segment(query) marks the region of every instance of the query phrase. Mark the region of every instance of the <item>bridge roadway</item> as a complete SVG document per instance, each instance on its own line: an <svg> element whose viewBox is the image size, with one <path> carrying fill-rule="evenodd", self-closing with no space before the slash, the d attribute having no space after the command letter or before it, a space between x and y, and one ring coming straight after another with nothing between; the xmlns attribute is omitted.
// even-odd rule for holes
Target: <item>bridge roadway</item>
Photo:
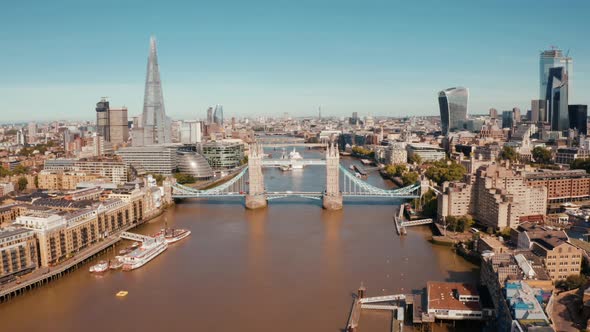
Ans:
<svg viewBox="0 0 590 332"><path fill-rule="evenodd" d="M293 164L306 166L315 165L326 165L326 159L293 159L295 160L287 159L264 159L262 162L262 167L273 167L288 166Z"/></svg>

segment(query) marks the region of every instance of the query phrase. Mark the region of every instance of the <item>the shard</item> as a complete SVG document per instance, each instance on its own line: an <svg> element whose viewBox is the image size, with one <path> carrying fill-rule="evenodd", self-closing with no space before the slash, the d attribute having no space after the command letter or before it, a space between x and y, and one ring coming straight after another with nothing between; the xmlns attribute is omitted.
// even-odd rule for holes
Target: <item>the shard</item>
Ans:
<svg viewBox="0 0 590 332"><path fill-rule="evenodd" d="M137 146L170 143L171 139L170 119L166 116L159 70L156 41L154 37L150 37L150 51L148 59L145 87L143 112L140 123L140 128L134 129L133 145Z"/></svg>

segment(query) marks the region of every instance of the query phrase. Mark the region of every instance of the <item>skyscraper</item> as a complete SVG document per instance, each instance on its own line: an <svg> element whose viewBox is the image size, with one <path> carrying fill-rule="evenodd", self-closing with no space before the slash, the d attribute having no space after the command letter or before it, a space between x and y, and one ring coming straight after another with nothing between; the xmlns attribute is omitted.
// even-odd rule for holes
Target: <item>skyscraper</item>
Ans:
<svg viewBox="0 0 590 332"><path fill-rule="evenodd" d="M213 108L211 107L210 106L207 110L207 119L206 124L210 124L213 123Z"/></svg>
<svg viewBox="0 0 590 332"><path fill-rule="evenodd" d="M514 118L514 111L507 110L502 112L502 128L511 128L513 127L515 123Z"/></svg>
<svg viewBox="0 0 590 332"><path fill-rule="evenodd" d="M531 121L536 123L537 122L543 122L547 121L547 101L543 98L544 99L536 100L532 100L531 103Z"/></svg>
<svg viewBox="0 0 590 332"><path fill-rule="evenodd" d="M548 102L548 115L551 126L551 130L556 131L561 131L569 129L568 108L569 97L568 90L568 77L566 69L563 67L554 67L549 70L549 77L546 94L546 99Z"/></svg>
<svg viewBox="0 0 590 332"><path fill-rule="evenodd" d="M565 71L570 77L570 85L569 87L571 91L571 79L573 72L573 62L572 57L564 56L562 51L554 48L555 49L547 50L543 51L540 55L540 93L539 95L540 99L547 99L546 96L547 86L549 82L549 72L551 68L564 67Z"/></svg>
<svg viewBox="0 0 590 332"><path fill-rule="evenodd" d="M111 109L108 101L103 97L96 105L96 114L97 118L96 122L97 126L97 134L101 136L105 141L114 144L126 143L129 137L128 124L128 112L127 108Z"/></svg>
<svg viewBox="0 0 590 332"><path fill-rule="evenodd" d="M140 127L133 131L133 145L137 146L146 145L171 143L171 138L170 119L166 116L159 70L156 41L154 37L150 37L150 51L147 64L147 68L145 88L143 112L141 118Z"/></svg>
<svg viewBox="0 0 590 332"><path fill-rule="evenodd" d="M214 113L213 116L213 122L219 125L219 126L223 126L223 109L222 105L218 104L215 107Z"/></svg>
<svg viewBox="0 0 590 332"><path fill-rule="evenodd" d="M442 133L445 135L453 131L462 129L467 119L467 113L469 94L468 89L463 87L454 87L439 92L438 96L441 118Z"/></svg>
<svg viewBox="0 0 590 332"><path fill-rule="evenodd" d="M569 128L578 130L579 134L587 135L587 118L588 114L587 109L587 105L568 105L569 124Z"/></svg>

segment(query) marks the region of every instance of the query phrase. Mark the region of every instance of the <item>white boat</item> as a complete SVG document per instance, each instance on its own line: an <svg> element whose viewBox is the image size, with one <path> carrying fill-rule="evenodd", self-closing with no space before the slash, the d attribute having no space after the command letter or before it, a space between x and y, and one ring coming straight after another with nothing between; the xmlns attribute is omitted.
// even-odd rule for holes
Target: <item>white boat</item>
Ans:
<svg viewBox="0 0 590 332"><path fill-rule="evenodd" d="M159 237L151 238L143 242L140 247L125 255L124 255L122 259L123 263L123 271L129 271L138 268L144 265L151 260L168 248L168 243L163 236L157 236Z"/></svg>
<svg viewBox="0 0 590 332"><path fill-rule="evenodd" d="M302 160L303 158L300 153L295 150L295 147L292 152L289 153L289 159L294 160Z"/></svg>
<svg viewBox="0 0 590 332"><path fill-rule="evenodd" d="M106 261L100 261L99 263L90 267L89 272L94 273L100 273L106 271L109 267L109 263Z"/></svg>
<svg viewBox="0 0 590 332"><path fill-rule="evenodd" d="M280 165L281 172L282 171L290 171L291 169L292 168L288 165Z"/></svg>
<svg viewBox="0 0 590 332"><path fill-rule="evenodd" d="M155 234L155 237L162 236L164 236L166 242L170 244L170 243L174 243L181 240L185 238L191 234L191 230L181 229L172 229L166 228Z"/></svg>

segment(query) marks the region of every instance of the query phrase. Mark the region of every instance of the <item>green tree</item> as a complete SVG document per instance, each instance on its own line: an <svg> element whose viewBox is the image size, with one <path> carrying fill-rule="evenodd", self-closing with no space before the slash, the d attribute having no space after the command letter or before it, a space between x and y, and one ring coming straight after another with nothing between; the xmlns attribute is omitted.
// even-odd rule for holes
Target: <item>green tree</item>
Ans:
<svg viewBox="0 0 590 332"><path fill-rule="evenodd" d="M181 173L175 173L174 176L179 184L186 184L195 183L196 181L196 180L192 175Z"/></svg>
<svg viewBox="0 0 590 332"><path fill-rule="evenodd" d="M414 154L409 158L409 162L413 164L420 164L422 163L422 159L419 155L415 154Z"/></svg>
<svg viewBox="0 0 590 332"><path fill-rule="evenodd" d="M569 275L565 280L561 280L556 282L556 287L563 289L570 290L576 289L585 286L588 280L586 276L585 276L581 274L577 275Z"/></svg>
<svg viewBox="0 0 590 332"><path fill-rule="evenodd" d="M429 179L435 182L439 185L446 181L457 181L463 178L467 170L461 165L453 161L449 162L445 161L436 161L425 171L425 176Z"/></svg>
<svg viewBox="0 0 590 332"><path fill-rule="evenodd" d="M573 169L583 169L588 173L590 173L590 158L585 158L583 159L576 159L570 164L570 168Z"/></svg>
<svg viewBox="0 0 590 332"><path fill-rule="evenodd" d="M533 149L532 153L533 159L534 157L535 162L543 164L548 164L552 162L552 155L550 150L539 146Z"/></svg>
<svg viewBox="0 0 590 332"><path fill-rule="evenodd" d="M164 182L165 177L163 175L159 174L151 174L152 176L156 181L158 185L162 185L163 180Z"/></svg>
<svg viewBox="0 0 590 332"><path fill-rule="evenodd" d="M4 167L0 166L0 177L5 177L11 175L11 174L10 170L5 169Z"/></svg>
<svg viewBox="0 0 590 332"><path fill-rule="evenodd" d="M17 186L19 191L22 191L26 189L28 184L28 180L24 177L20 177L17 182Z"/></svg>
<svg viewBox="0 0 590 332"><path fill-rule="evenodd" d="M406 172L402 175L401 179L402 178L403 185L406 186L413 184L417 182L419 176L417 172L412 171L410 172Z"/></svg>
<svg viewBox="0 0 590 332"><path fill-rule="evenodd" d="M39 188L39 179L37 174L34 178L34 182L35 188Z"/></svg>
<svg viewBox="0 0 590 332"><path fill-rule="evenodd" d="M12 172L12 173L17 175L24 174L28 173L28 168L23 166L19 164L20 165L15 166Z"/></svg>
<svg viewBox="0 0 590 332"><path fill-rule="evenodd" d="M437 200L437 196L434 191L430 189L423 195L422 200L423 200L422 213L424 216L431 217L435 217L437 214L437 207L438 209Z"/></svg>
<svg viewBox="0 0 590 332"><path fill-rule="evenodd" d="M514 148L509 146L503 146L502 150L499 157L503 160L508 160L511 162L515 162L518 158L519 157L518 154Z"/></svg>

